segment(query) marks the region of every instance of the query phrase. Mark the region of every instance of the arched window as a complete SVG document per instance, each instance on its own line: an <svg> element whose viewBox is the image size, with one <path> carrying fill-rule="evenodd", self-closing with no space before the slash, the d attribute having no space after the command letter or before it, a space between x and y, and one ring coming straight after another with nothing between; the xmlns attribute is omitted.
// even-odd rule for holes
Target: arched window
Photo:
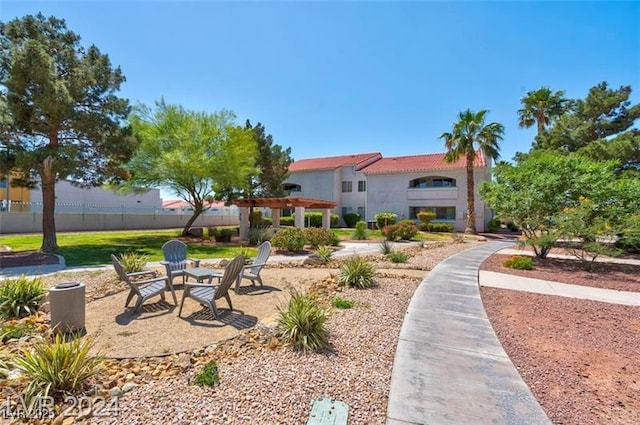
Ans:
<svg viewBox="0 0 640 425"><path fill-rule="evenodd" d="M409 183L409 188L435 188L452 187L456 187L456 179L446 177L438 176L429 176L427 177L423 177L412 180Z"/></svg>
<svg viewBox="0 0 640 425"><path fill-rule="evenodd" d="M295 184L285 183L284 185L284 189L285 191L290 193L293 192L301 192L301 185Z"/></svg>

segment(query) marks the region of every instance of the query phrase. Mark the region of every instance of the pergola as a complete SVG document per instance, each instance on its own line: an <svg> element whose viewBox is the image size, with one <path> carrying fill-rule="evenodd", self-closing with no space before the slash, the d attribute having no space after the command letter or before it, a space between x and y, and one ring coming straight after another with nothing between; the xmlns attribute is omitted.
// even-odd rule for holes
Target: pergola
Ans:
<svg viewBox="0 0 640 425"><path fill-rule="evenodd" d="M310 198L288 197L286 198L251 198L234 200L234 204L239 207L240 217L240 235L241 239L248 239L249 233L249 208L254 207L266 207L272 209L272 226L277 230L280 226L281 209L295 208L295 218L294 225L300 228L304 228L304 221L305 209L323 209L322 224L324 228L330 229L330 211L337 206L337 202Z"/></svg>

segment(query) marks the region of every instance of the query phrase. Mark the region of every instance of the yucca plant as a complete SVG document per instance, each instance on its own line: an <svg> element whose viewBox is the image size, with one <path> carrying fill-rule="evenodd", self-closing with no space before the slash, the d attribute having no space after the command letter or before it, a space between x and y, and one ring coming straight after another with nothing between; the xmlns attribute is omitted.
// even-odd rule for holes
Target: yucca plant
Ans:
<svg viewBox="0 0 640 425"><path fill-rule="evenodd" d="M66 343L63 334L56 334L52 341L42 339L36 343L30 351L25 350L14 358L14 363L31 381L27 389L27 397L45 397L49 396L60 397L64 394L76 392L82 389L88 379L99 373L102 367L102 358L91 356L89 352L93 342L92 338L76 338Z"/></svg>
<svg viewBox="0 0 640 425"><path fill-rule="evenodd" d="M313 252L317 255L322 259L324 263L325 263L329 262L333 254L333 253L332 249L328 246L324 245L319 247Z"/></svg>
<svg viewBox="0 0 640 425"><path fill-rule="evenodd" d="M37 277L30 279L23 275L17 278L6 280L0 284L0 317L4 318L15 317L19 317L34 314L38 309L40 301L44 298L46 291L41 279Z"/></svg>
<svg viewBox="0 0 640 425"><path fill-rule="evenodd" d="M379 244L380 250L380 251L383 255L387 255L391 253L392 251L392 243L386 239Z"/></svg>
<svg viewBox="0 0 640 425"><path fill-rule="evenodd" d="M0 353L0 376L1 378L5 378L9 375L10 369L9 362L10 364L10 359L9 355L4 353Z"/></svg>
<svg viewBox="0 0 640 425"><path fill-rule="evenodd" d="M277 329L277 334L280 340L285 343L290 345L295 349L301 351L318 351L329 346L329 332L325 325L326 317L326 311L318 305L310 295L301 293L293 290L288 305L284 308L279 308L279 313Z"/></svg>
<svg viewBox="0 0 640 425"><path fill-rule="evenodd" d="M125 252L120 255L119 259L122 264L124 268L126 273L130 273L141 272L147 264L149 260L149 256L147 255L135 252Z"/></svg>
<svg viewBox="0 0 640 425"><path fill-rule="evenodd" d="M344 284L345 286L363 289L369 288L375 286L374 277L375 271L373 266L366 258L355 256L346 260L342 266L338 279L339 283Z"/></svg>

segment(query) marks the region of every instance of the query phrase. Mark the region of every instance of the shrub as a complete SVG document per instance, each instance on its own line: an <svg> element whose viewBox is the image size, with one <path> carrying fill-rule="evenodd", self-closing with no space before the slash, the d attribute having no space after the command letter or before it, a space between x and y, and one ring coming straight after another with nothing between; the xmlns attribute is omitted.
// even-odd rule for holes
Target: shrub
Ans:
<svg viewBox="0 0 640 425"><path fill-rule="evenodd" d="M411 240L418 233L418 229L413 221L409 220L404 220L398 224L390 225L385 227L381 230L381 234L389 241L394 241L398 239L403 240Z"/></svg>
<svg viewBox="0 0 640 425"><path fill-rule="evenodd" d="M392 252L392 244L388 242L390 241L385 240L384 241L380 243L380 250L383 255L387 255Z"/></svg>
<svg viewBox="0 0 640 425"><path fill-rule="evenodd" d="M317 247L321 245L333 245L335 237L335 233L330 230L322 228L309 227L304 229L303 233L306 240L313 248Z"/></svg>
<svg viewBox="0 0 640 425"><path fill-rule="evenodd" d="M373 278L375 273L374 267L366 258L356 256L347 259L341 268L340 274L338 278L338 282L347 286L362 289L373 287L375 283Z"/></svg>
<svg viewBox="0 0 640 425"><path fill-rule="evenodd" d="M214 237L215 241L221 243L226 243L231 242L232 236L236 233L235 229L231 228L218 228L214 227L209 229L209 235Z"/></svg>
<svg viewBox="0 0 640 425"><path fill-rule="evenodd" d="M270 230L266 228L250 228L248 235L248 241L250 245L257 246L261 244L265 241L269 241L272 236Z"/></svg>
<svg viewBox="0 0 640 425"><path fill-rule="evenodd" d="M296 252L301 250L305 244L305 238L302 230L295 227L290 227L288 228L282 228L272 237L271 242L274 247L286 250L290 252Z"/></svg>
<svg viewBox="0 0 640 425"><path fill-rule="evenodd" d="M13 359L16 365L31 381L27 390L27 394L32 397L46 397L50 395L54 397L59 397L66 393L72 393L82 389L88 379L100 372L102 364L102 358L89 356L89 352L93 341L90 337L85 339L78 337L66 343L64 335L57 334L51 342L42 339L33 346L32 351L24 351Z"/></svg>
<svg viewBox="0 0 640 425"><path fill-rule="evenodd" d="M119 255L119 260L122 264L124 268L126 273L133 273L143 271L149 260L149 255L143 254L136 252L126 252Z"/></svg>
<svg viewBox="0 0 640 425"><path fill-rule="evenodd" d="M333 254L333 253L332 249L328 246L324 245L319 247L318 248L314 253L320 257L323 261L325 263L329 262Z"/></svg>
<svg viewBox="0 0 640 425"><path fill-rule="evenodd" d="M263 227L268 227L272 226L272 218L270 217L263 217L262 219Z"/></svg>
<svg viewBox="0 0 640 425"><path fill-rule="evenodd" d="M347 227L352 228L356 225L356 223L360 221L361 219L360 215L356 213L348 213L343 215L343 219Z"/></svg>
<svg viewBox="0 0 640 425"><path fill-rule="evenodd" d="M326 311L320 307L310 295L300 293L295 291L291 293L291 298L286 308L280 308L277 327L277 334L280 340L287 344L290 344L295 349L301 351L317 351L329 346L329 332L325 324L326 320Z"/></svg>
<svg viewBox="0 0 640 425"><path fill-rule="evenodd" d="M331 302L334 307L340 309L349 309L353 307L354 303L353 301L340 298L341 297L334 297Z"/></svg>
<svg viewBox="0 0 640 425"><path fill-rule="evenodd" d="M497 231L500 227L501 223L501 220L497 218L493 218L488 222L487 227L489 232L493 233Z"/></svg>
<svg viewBox="0 0 640 425"><path fill-rule="evenodd" d="M285 216L280 218L280 225L283 226L294 226L294 220L295 220L294 216Z"/></svg>
<svg viewBox="0 0 640 425"><path fill-rule="evenodd" d="M518 226L513 222L509 221L510 222L507 222L506 226L510 231L515 232L519 232L520 230Z"/></svg>
<svg viewBox="0 0 640 425"><path fill-rule="evenodd" d="M215 361L211 359L203 368L194 378L193 383L197 385L204 386L212 387L218 383L219 383L220 379L217 365Z"/></svg>
<svg viewBox="0 0 640 425"><path fill-rule="evenodd" d="M322 220L323 212L305 212L305 220L304 218L305 227L311 227L322 228ZM330 214L330 227L336 227L340 217L336 214ZM291 221L292 219L291 225L294 225L295 214L291 216Z"/></svg>
<svg viewBox="0 0 640 425"><path fill-rule="evenodd" d="M434 232L452 232L454 231L454 227L452 224L446 223L430 223L429 226L429 231Z"/></svg>
<svg viewBox="0 0 640 425"><path fill-rule="evenodd" d="M428 230L428 226L431 221L436 218L436 214L434 212L428 211L422 211L417 214L417 218L421 221L420 225L424 225Z"/></svg>
<svg viewBox="0 0 640 425"><path fill-rule="evenodd" d="M407 256L405 253L399 252L390 252L387 256L387 257L391 262L396 263L405 263L407 260Z"/></svg>
<svg viewBox="0 0 640 425"><path fill-rule="evenodd" d="M30 279L23 275L17 278L4 280L0 287L0 318L19 317L34 314L38 309L40 301L44 298L46 292L41 278L37 277Z"/></svg>
<svg viewBox="0 0 640 425"><path fill-rule="evenodd" d="M375 219L377 224L378 229L382 230L385 226L392 225L396 223L397 219L397 215L393 213L387 212L383 212L375 215Z"/></svg>
<svg viewBox="0 0 640 425"><path fill-rule="evenodd" d="M520 270L533 270L533 259L528 256L511 256L504 261L502 265L509 268Z"/></svg>
<svg viewBox="0 0 640 425"><path fill-rule="evenodd" d="M367 230L367 223L364 221L358 221L356 224L356 229L352 237L356 240L364 240L368 239Z"/></svg>

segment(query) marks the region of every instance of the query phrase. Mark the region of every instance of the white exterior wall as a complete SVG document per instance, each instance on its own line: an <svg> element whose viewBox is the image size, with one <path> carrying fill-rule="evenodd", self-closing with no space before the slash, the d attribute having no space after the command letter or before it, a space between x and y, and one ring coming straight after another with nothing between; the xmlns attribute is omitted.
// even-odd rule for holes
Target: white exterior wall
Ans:
<svg viewBox="0 0 640 425"><path fill-rule="evenodd" d="M328 200L340 203L340 170L327 170L291 173L290 177L284 182L287 184L295 184L301 186L301 192L291 192L289 196L296 197L313 198L317 199ZM332 211L334 212L339 211L339 208Z"/></svg>
<svg viewBox="0 0 640 425"><path fill-rule="evenodd" d="M329 200L339 203L332 211L340 215L343 207L351 207L353 213L357 213L357 207L364 207L366 214L365 220L372 221L378 212L391 212L397 214L399 219L409 218L409 207L456 207L456 217L455 221L443 221L453 224L456 231L465 231L467 203L466 196L466 173L465 169L451 170L441 170L386 174L368 174L354 171L353 165L333 170L301 172L292 173L285 183L301 185L301 192L292 192L291 196ZM482 181L491 181L490 167L474 170L475 182L475 197L476 227L478 231L484 231L491 214L490 210L485 204L479 194L478 189ZM409 189L409 182L414 179L428 176L455 178L456 188L441 188ZM352 181L353 192L349 193L342 193L342 181ZM358 180L366 180L366 192L358 192Z"/></svg>
<svg viewBox="0 0 640 425"><path fill-rule="evenodd" d="M151 189L144 193L127 195L119 195L112 191L98 187L86 188L82 188L74 186L66 181L58 181L55 188L56 194L56 202L59 204L83 204L88 206L93 205L112 207L147 208L162 208L162 202L159 189ZM31 190L30 196L31 202L42 202L42 192L40 188Z"/></svg>
<svg viewBox="0 0 640 425"><path fill-rule="evenodd" d="M367 179L363 173L355 171L355 167L351 166L346 167L341 167L340 178L337 185L337 188L340 194L338 213L342 215L342 207L351 207L351 213L358 213L358 207L366 207L366 192L358 192L358 181L366 181ZM342 192L342 181L348 181L352 182L352 192Z"/></svg>
<svg viewBox="0 0 640 425"><path fill-rule="evenodd" d="M376 214L382 212L391 212L397 214L399 220L409 217L409 207L456 207L456 221L441 221L453 224L456 231L464 231L466 224L466 212L467 208L466 191L466 172L463 168L459 170L434 171L388 174L373 174L367 175L367 201L366 220L373 220ZM487 174L484 169L476 169L475 174L475 198L476 224L478 231L483 231L487 220L488 210L478 193L478 187L480 182L486 179ZM409 189L409 182L415 179L429 176L436 176L452 178L456 179L456 188L439 188Z"/></svg>

